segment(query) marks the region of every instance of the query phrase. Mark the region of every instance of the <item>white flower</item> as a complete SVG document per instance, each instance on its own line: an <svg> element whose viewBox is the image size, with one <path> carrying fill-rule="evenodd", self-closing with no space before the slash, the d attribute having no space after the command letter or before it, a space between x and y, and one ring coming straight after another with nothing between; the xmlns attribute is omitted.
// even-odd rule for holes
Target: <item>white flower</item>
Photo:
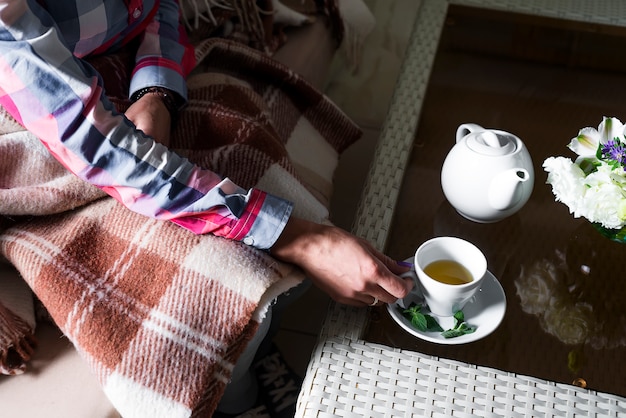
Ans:
<svg viewBox="0 0 626 418"><path fill-rule="evenodd" d="M603 144L618 137L622 140L624 133L624 126L621 121L617 118L611 117L604 117L602 122L599 125L598 130L601 136L600 142Z"/></svg>
<svg viewBox="0 0 626 418"><path fill-rule="evenodd" d="M548 174L547 183L551 185L556 200L562 202L567 206L574 217L583 217L594 223L598 223L609 229L618 229L626 226L626 173L623 161L614 156L613 152L621 150L626 142L624 135L625 127L619 119L605 117L597 129L589 128L580 129L578 136L570 141L568 147L579 156L574 163L566 157L548 157L542 165ZM601 160L597 158L598 147L605 144L610 151L602 150Z"/></svg>
<svg viewBox="0 0 626 418"><path fill-rule="evenodd" d="M568 146L570 149L581 157L588 158L595 158L599 144L605 144L609 141L617 138L623 139L625 132L625 127L619 119L615 118L610 118L604 117L597 130L593 128L587 127L580 130L578 136L572 139Z"/></svg>
<svg viewBox="0 0 626 418"><path fill-rule="evenodd" d="M551 185L557 201L560 201L568 206L573 213L579 205L579 201L585 193L585 177L584 173L579 166L575 164L570 160L564 157L550 157L544 161L543 166L545 170L548 174L547 183Z"/></svg>
<svg viewBox="0 0 626 418"><path fill-rule="evenodd" d="M568 146L571 150L580 156L590 158L595 156L601 138L599 133L596 129L587 127L580 130L578 136L572 139Z"/></svg>
<svg viewBox="0 0 626 418"><path fill-rule="evenodd" d="M610 166L603 164L596 171L588 175L585 179L586 190L580 203L579 211L579 216L583 216L592 222L598 222L607 228L622 228L625 219L620 214L621 210L620 208L626 201L623 194L623 189L612 179L618 174L614 171L623 171L623 169L612 170Z"/></svg>
<svg viewBox="0 0 626 418"><path fill-rule="evenodd" d="M563 157L550 157L544 161L543 167L548 174L547 183L552 185L552 190L557 201L564 203L575 217L583 217L592 222L597 222L610 229L622 227L626 221L626 199L624 195L624 190L618 182L614 181L614 177L621 178L626 182L624 176L615 172L622 169L612 170L610 166L603 164L599 166L598 170L586 176L579 166L568 159Z"/></svg>

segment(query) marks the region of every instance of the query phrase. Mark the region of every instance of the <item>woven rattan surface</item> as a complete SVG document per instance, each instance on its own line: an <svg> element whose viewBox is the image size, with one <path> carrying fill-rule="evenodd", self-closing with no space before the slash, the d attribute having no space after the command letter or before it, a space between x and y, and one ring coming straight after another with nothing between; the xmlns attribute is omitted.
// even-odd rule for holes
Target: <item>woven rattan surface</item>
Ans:
<svg viewBox="0 0 626 418"><path fill-rule="evenodd" d="M626 26L626 2L619 0L452 0L447 3L453 4L479 7L497 10L509 11L566 20L578 21L617 26Z"/></svg>
<svg viewBox="0 0 626 418"><path fill-rule="evenodd" d="M315 353L319 366L310 372L314 375L306 402L301 405L300 416L315 417L463 417L489 416L512 417L562 417L569 416L614 417L626 414L626 403L618 397L504 372L497 370L434 357L356 340L334 338L325 340Z"/></svg>
<svg viewBox="0 0 626 418"><path fill-rule="evenodd" d="M297 417L376 416L503 416L507 417L524 416L626 416L626 404L623 398L524 376L433 357L414 352L368 343L361 340L367 321L367 310L348 307L332 303L307 371L298 402ZM354 223L353 232L365 238L378 248L384 250L404 172L412 147L427 86L449 4L515 12L566 20L626 27L626 0L422 0L389 111L387 116Z"/></svg>

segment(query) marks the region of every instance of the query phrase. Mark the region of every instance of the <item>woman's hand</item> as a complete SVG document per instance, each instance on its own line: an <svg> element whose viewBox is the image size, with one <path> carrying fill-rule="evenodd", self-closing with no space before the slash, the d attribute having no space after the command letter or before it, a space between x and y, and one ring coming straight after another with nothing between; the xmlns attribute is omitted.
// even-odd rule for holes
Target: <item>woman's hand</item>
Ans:
<svg viewBox="0 0 626 418"><path fill-rule="evenodd" d="M393 260L375 249L366 241L356 237L337 227L321 225L295 218L291 218L278 240L270 250L271 254L277 258L297 265L302 268L316 285L338 302L358 306L370 305L377 301L391 303L406 296L413 286L413 280L409 278L402 278L397 275L406 272L408 268L400 266Z"/></svg>
<svg viewBox="0 0 626 418"><path fill-rule="evenodd" d="M155 93L147 93L140 98L129 107L125 113L126 117L135 124L137 128L158 142L168 147L170 142L171 122L171 116L161 97Z"/></svg>

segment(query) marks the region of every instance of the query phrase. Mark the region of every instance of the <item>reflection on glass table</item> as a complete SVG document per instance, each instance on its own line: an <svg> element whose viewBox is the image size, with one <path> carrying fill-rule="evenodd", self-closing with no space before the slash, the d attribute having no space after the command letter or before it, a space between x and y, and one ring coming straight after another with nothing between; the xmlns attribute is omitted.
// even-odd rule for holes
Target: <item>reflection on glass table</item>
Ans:
<svg viewBox="0 0 626 418"><path fill-rule="evenodd" d="M626 335L626 290L622 265L626 257L626 245L608 240L584 219L575 219L564 205L555 201L542 166L543 161L550 156L573 156L566 146L583 126L597 126L604 116L626 117L626 68L620 60L610 61L611 52L600 47L626 43L626 37L620 33L602 34L586 32L584 27L558 27L549 22L529 22L528 17L505 13L474 13L461 8L452 8L449 12L429 82L415 142L404 177L388 240L387 253L397 259L408 259L421 243L434 236L450 235L465 238L483 250L488 260L488 267L504 289L507 305L503 321L494 332L479 340L460 344L440 344L417 337L396 323L385 308L371 309L364 340L465 362L626 396ZM443 194L441 183L441 166L454 144L456 127L468 122L513 133L523 140L532 158L535 175L532 195L522 209L499 222L481 223L467 220L452 207Z"/></svg>

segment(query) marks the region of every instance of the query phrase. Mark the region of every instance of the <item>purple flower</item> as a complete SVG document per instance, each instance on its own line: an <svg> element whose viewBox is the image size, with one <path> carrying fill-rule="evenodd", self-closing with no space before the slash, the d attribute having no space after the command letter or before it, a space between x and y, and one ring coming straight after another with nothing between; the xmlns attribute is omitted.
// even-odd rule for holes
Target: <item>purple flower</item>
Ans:
<svg viewBox="0 0 626 418"><path fill-rule="evenodd" d="M620 164L624 164L626 161L626 147L623 146L620 141L611 140L603 145L601 151L603 156Z"/></svg>

